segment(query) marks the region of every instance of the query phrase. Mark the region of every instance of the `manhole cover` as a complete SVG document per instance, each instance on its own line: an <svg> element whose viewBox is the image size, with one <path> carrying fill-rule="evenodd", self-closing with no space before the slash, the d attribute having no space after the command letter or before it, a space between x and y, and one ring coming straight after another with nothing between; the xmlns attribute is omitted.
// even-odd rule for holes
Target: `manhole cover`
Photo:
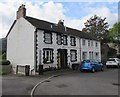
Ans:
<svg viewBox="0 0 120 97"><path fill-rule="evenodd" d="M120 86L120 84L118 83L114 83L111 85Z"/></svg>
<svg viewBox="0 0 120 97"><path fill-rule="evenodd" d="M57 85L58 88L63 88L68 87L68 86L64 84Z"/></svg>

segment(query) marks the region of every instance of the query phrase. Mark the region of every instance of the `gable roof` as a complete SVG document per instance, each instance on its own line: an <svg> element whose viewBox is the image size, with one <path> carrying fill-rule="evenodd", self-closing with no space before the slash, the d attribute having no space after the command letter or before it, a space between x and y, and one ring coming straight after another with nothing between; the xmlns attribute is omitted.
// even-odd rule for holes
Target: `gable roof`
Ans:
<svg viewBox="0 0 120 97"><path fill-rule="evenodd" d="M27 16L23 18L25 18L25 19L38 29L43 30L45 30L58 33L63 34L61 33L65 34L75 36L82 38L93 40L99 41L97 38L92 35L88 33L82 32L82 31L67 27L62 25L57 25L59 24L52 23L42 20ZM7 37L14 26L17 20L15 20L10 28L10 29L7 34L6 37Z"/></svg>
<svg viewBox="0 0 120 97"><path fill-rule="evenodd" d="M44 30L50 31L58 33L63 33L69 35L77 36L78 37L87 39L96 40L98 41L98 39L90 34L88 33L82 32L82 31L67 27L65 27L65 26L52 23L42 20L41 20L31 17L26 16L25 19L29 22L34 26L39 29Z"/></svg>

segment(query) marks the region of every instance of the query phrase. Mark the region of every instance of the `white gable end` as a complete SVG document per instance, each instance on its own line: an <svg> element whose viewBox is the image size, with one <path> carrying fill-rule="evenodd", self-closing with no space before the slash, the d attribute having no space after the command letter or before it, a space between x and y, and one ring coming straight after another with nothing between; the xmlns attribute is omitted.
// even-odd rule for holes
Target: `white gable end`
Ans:
<svg viewBox="0 0 120 97"><path fill-rule="evenodd" d="M19 64L24 65L26 64L30 64L31 68L35 67L34 66L34 35L35 27L26 20L25 19L21 17L21 18L17 20L15 24L11 30L8 36L7 37L7 59L11 61L12 65L15 66Z"/></svg>

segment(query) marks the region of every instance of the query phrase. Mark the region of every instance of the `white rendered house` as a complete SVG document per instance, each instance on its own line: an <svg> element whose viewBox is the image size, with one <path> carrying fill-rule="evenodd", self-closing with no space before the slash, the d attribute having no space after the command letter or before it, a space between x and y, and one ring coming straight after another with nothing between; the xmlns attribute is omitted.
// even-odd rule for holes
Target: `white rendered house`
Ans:
<svg viewBox="0 0 120 97"><path fill-rule="evenodd" d="M65 26L64 25L63 21L59 21L58 24L56 24L45 21L30 17L26 16L26 9L24 5L20 6L17 12L17 18L14 22L9 31L6 37L7 37L7 59L11 61L12 65L15 70L16 66L20 64L24 66L26 64L30 65L30 69L33 70L37 71L38 65L42 64L44 68L49 65L49 66L59 68L64 68L71 67L71 64L79 62L85 59L93 59L100 60L101 62L101 58L100 41L99 41L94 37L88 34L75 29L70 28Z"/></svg>

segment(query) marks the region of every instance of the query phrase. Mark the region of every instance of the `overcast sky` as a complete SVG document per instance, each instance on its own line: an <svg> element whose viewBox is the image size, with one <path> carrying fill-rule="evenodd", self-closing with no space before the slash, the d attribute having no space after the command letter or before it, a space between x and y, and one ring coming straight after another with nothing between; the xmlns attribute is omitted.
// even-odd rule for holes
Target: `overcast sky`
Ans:
<svg viewBox="0 0 120 97"><path fill-rule="evenodd" d="M13 22L16 18L16 12L21 4L25 4L26 6L27 12L27 16L29 16L43 20L51 22L56 23L61 19L65 21L64 22L65 26L66 26L80 30L83 28L84 28L84 24L86 21L88 19L95 14L102 17L102 18L106 17L107 18L106 20L109 24L111 28L115 22L116 23L118 20L118 4L117 0L106 0L106 3L105 0L67 0L1 0L0 3L0 21L1 19L0 26L0 38L5 37L9 30Z"/></svg>

